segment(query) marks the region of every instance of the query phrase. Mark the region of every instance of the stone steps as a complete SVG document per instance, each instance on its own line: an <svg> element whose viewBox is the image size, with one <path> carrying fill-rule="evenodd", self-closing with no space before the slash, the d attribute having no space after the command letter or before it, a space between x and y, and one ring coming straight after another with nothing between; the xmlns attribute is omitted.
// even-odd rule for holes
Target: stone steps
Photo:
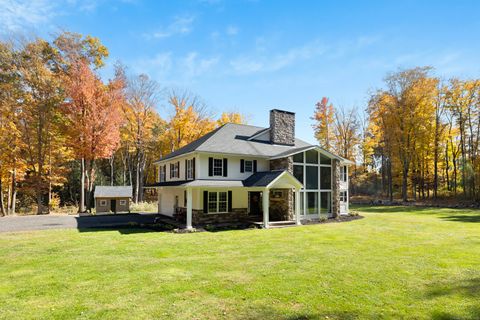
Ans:
<svg viewBox="0 0 480 320"><path fill-rule="evenodd" d="M280 228L291 227L296 226L296 222L294 221L272 221L274 222L269 222L269 228Z"/></svg>

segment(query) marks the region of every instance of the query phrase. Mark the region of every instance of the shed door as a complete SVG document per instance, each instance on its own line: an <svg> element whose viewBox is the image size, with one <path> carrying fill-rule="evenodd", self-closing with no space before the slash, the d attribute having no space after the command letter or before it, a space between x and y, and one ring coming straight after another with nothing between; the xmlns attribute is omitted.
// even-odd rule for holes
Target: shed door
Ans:
<svg viewBox="0 0 480 320"><path fill-rule="evenodd" d="M116 199L112 199L110 200L111 210L112 212L116 213Z"/></svg>

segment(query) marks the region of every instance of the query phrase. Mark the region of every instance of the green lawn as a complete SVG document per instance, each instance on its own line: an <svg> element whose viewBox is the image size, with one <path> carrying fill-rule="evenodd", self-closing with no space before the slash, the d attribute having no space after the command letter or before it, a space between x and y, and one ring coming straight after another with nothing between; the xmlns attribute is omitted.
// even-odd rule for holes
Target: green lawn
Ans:
<svg viewBox="0 0 480 320"><path fill-rule="evenodd" d="M364 219L343 223L336 223L270 230L250 230L177 234L128 230L85 231L61 230L0 234L0 319L60 319L81 318L134 319L138 318L225 319L239 318L252 319L480 319L480 211L467 210L390 207L359 207Z"/></svg>

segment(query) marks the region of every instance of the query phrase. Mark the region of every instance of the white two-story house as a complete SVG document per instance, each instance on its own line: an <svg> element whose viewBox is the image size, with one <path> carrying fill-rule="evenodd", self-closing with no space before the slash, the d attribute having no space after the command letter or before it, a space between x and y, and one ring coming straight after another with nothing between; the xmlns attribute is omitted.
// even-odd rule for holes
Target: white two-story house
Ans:
<svg viewBox="0 0 480 320"><path fill-rule="evenodd" d="M158 182L148 187L158 188L158 212L185 221L187 229L196 225L220 222L243 221L260 221L266 229L276 222L301 224L305 220L313 220L322 217L333 217L348 213L348 167L352 162L316 146L295 138L295 113L275 109L270 111L270 126L266 128L239 124L225 124L191 143L162 158L155 163L158 167Z"/></svg>

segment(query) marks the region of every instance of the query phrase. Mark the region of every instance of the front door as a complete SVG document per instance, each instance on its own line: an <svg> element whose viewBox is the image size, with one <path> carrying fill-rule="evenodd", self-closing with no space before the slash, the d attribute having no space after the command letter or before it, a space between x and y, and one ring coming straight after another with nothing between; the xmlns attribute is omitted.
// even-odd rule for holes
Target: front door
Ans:
<svg viewBox="0 0 480 320"><path fill-rule="evenodd" d="M116 199L111 199L111 204L110 202L111 210L112 212L116 213Z"/></svg>
<svg viewBox="0 0 480 320"><path fill-rule="evenodd" d="M260 215L262 212L262 193L260 192L249 192L249 214L252 215Z"/></svg>

